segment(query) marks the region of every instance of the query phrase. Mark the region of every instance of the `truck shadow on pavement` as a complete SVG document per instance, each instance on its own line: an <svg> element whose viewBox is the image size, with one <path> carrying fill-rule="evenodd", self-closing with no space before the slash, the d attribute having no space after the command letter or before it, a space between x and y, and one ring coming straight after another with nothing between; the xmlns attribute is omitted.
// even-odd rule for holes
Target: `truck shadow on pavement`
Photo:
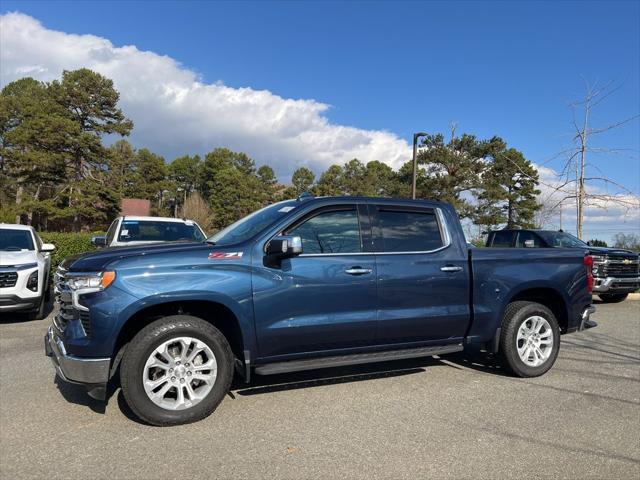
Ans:
<svg viewBox="0 0 640 480"><path fill-rule="evenodd" d="M6 312L4 313L0 313L0 323L5 324L11 324L24 323L30 321L42 321L30 318L29 313L17 312ZM50 315L54 308L54 304L53 300L49 300L45 305L44 315L46 319Z"/></svg>
<svg viewBox="0 0 640 480"><path fill-rule="evenodd" d="M106 410L107 402L103 402L92 398L86 393L86 389L82 386L68 383L59 379L56 374L54 382L59 391L66 401L76 404L88 407L94 412L104 414Z"/></svg>

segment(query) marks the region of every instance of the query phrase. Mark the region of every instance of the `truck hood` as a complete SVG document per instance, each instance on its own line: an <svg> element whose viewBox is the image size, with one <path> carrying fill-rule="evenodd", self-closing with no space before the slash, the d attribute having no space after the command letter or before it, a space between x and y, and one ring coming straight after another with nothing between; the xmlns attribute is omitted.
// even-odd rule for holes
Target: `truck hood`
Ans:
<svg viewBox="0 0 640 480"><path fill-rule="evenodd" d="M66 258L61 262L60 266L69 271L79 271L86 272L103 270L106 266L115 261L125 258L134 256L153 255L186 251L202 248L210 248L210 245L200 242L173 242L171 243L165 243L151 244L127 247L120 247L106 248L91 252L72 256Z"/></svg>
<svg viewBox="0 0 640 480"><path fill-rule="evenodd" d="M629 250L616 248L600 247L596 247L591 246L587 247L590 254L599 255L604 255L626 257L634 257L638 256L638 253Z"/></svg>
<svg viewBox="0 0 640 480"><path fill-rule="evenodd" d="M37 262L37 252L34 250L30 250L28 251L0 251L0 266L3 267L12 266L12 267L20 265L35 263Z"/></svg>

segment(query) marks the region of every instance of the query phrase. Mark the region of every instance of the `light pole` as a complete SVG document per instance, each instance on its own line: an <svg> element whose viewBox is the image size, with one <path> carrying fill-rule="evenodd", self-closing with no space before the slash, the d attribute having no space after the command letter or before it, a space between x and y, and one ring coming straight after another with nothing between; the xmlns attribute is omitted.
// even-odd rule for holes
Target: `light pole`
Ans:
<svg viewBox="0 0 640 480"><path fill-rule="evenodd" d="M417 139L422 136L426 136L428 134L424 132L413 133L413 164L412 187L412 199L416 199L416 189L417 167Z"/></svg>

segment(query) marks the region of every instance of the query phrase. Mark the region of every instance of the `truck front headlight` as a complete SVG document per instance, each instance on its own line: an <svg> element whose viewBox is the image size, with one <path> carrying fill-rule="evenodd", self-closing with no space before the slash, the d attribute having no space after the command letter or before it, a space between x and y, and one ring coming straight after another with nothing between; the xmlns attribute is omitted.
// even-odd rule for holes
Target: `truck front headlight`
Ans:
<svg viewBox="0 0 640 480"><path fill-rule="evenodd" d="M89 289L97 291L104 290L114 281L116 276L115 271L107 271L102 272L74 275L70 273L67 277L67 283L70 289L75 290L84 290Z"/></svg>

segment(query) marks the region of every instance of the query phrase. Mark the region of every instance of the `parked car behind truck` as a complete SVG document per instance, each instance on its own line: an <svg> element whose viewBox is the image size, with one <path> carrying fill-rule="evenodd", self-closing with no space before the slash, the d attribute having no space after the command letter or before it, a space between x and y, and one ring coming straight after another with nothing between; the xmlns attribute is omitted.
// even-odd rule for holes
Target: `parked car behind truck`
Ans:
<svg viewBox="0 0 640 480"><path fill-rule="evenodd" d="M103 399L107 382L119 372L124 397L135 414L152 425L171 425L196 421L210 414L227 394L235 369L248 381L253 376L460 352L469 345L481 345L501 355L507 368L517 376L532 377L544 374L556 360L562 334L590 327L592 274L591 260L582 248L562 252L550 249L469 249L455 210L442 202L346 197L287 200L259 210L200 243L168 244L97 251L65 260L59 269L60 309L45 337L45 349L62 379L86 385L91 395Z"/></svg>
<svg viewBox="0 0 640 480"><path fill-rule="evenodd" d="M567 232L543 230L522 230L504 229L490 232L487 239L487 247L507 248L511 247L522 248L579 248L586 249L593 258L594 291L602 301L608 303L624 301L628 295L640 288L640 265L638 253L623 249L591 246Z"/></svg>
<svg viewBox="0 0 640 480"><path fill-rule="evenodd" d="M0 224L0 313L13 312L27 313L33 319L44 319L46 303L49 297L51 258L50 254L55 250L55 245L43 242L33 227L25 225L11 224Z"/></svg>
<svg viewBox="0 0 640 480"><path fill-rule="evenodd" d="M92 244L99 247L115 247L152 244L164 242L185 241L193 241L200 242L205 240L206 236L198 224L192 220L167 217L129 216L122 216L116 218L111 224L105 236L92 237Z"/></svg>

